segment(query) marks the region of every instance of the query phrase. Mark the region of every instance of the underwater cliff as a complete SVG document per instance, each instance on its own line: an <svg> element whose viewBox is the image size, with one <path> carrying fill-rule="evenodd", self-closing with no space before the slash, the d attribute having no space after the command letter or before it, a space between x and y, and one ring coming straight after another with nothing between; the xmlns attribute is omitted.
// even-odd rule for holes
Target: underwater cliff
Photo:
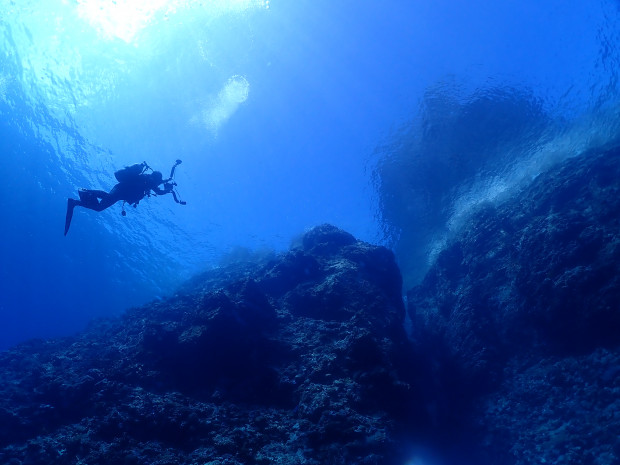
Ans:
<svg viewBox="0 0 620 465"><path fill-rule="evenodd" d="M169 298L127 311L121 318L96 321L75 338L29 341L0 354L0 462L8 464L318 464L527 464L534 463L614 465L620 460L620 147L611 147L574 157L540 175L505 202L484 204L449 241L421 283L407 292L407 303L402 302L402 278L391 250L362 242L334 226L322 225L307 232L288 252L253 263L236 263L199 275ZM418 446L435 449L433 462L421 457ZM407 334L406 310L410 318L411 332Z"/></svg>
<svg viewBox="0 0 620 465"><path fill-rule="evenodd" d="M478 431L478 440L491 463L620 464L620 224L620 147L592 151L571 159L540 175L506 203L484 205L441 253L421 284L408 292L408 310L412 319L416 350L426 355L436 367L433 378L442 395L437 414L440 423Z"/></svg>

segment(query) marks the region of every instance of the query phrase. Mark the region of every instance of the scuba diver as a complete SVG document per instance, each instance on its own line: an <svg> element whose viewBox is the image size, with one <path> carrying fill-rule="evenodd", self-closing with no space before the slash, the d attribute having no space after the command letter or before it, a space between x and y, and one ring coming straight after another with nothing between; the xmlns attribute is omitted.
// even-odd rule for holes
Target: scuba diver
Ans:
<svg viewBox="0 0 620 465"><path fill-rule="evenodd" d="M176 167L183 162L177 159L171 170L169 179L164 180L161 172L152 170L145 162L128 166L113 173L119 182L113 187L109 193L101 190L94 190L82 188L78 190L79 200L68 198L64 235L67 235L70 226L74 208L79 206L100 212L121 200L123 201L122 216L127 215L123 205L128 203L136 207L142 198L154 195L161 195L172 193L175 202L183 205L187 203L178 199L178 194L175 190L176 184L173 180ZM146 170L153 171L147 175ZM159 187L163 183L163 189Z"/></svg>

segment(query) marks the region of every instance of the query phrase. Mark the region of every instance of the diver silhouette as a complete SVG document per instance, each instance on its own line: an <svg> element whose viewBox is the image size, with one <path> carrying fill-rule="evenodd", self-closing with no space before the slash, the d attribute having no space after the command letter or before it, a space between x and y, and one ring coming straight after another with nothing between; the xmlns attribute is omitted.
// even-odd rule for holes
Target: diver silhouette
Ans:
<svg viewBox="0 0 620 465"><path fill-rule="evenodd" d="M152 170L146 162L128 166L114 173L116 178L119 182L111 189L109 193L101 190L94 190L82 188L78 190L79 200L68 198L64 235L67 235L71 223L74 207L79 206L99 212L106 209L119 201L123 201L122 216L126 215L124 204L128 203L136 207L144 197L149 197L153 194L158 195L172 193L175 202L185 206L186 202L179 200L175 188L176 184L173 180L176 166L182 163L177 159L171 170L170 177L165 181L161 172ZM145 174L145 170L151 170L152 173ZM158 186L163 185L163 189Z"/></svg>

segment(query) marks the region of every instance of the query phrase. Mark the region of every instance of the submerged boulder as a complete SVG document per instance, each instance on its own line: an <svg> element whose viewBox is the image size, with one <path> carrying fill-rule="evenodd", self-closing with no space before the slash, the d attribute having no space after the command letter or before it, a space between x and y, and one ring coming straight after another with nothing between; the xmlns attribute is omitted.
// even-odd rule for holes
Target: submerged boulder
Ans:
<svg viewBox="0 0 620 465"><path fill-rule="evenodd" d="M204 274L171 298L128 311L122 318L97 322L74 339L25 343L0 355L0 463L175 464L261 464L284 463L309 464L386 464L399 458L398 435L412 418L423 424L425 420L412 383L410 347L403 328L405 309L402 299L400 274L390 250L365 244L333 226L324 225L307 232L300 247L259 264Z"/></svg>
<svg viewBox="0 0 620 465"><path fill-rule="evenodd" d="M543 463L590 463L611 464L620 462L620 380L620 191L620 147L583 154L539 176L526 188L504 204L484 206L447 246L421 284L408 292L408 310L412 319L416 349L426 354L436 367L433 382L442 399L436 419L445 426L477 431L491 463L516 464Z"/></svg>

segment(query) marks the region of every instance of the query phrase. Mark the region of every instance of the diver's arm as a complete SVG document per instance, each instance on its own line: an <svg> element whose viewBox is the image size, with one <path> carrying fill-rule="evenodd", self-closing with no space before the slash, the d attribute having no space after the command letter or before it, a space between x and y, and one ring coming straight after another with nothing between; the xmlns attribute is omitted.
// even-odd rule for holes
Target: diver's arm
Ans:
<svg viewBox="0 0 620 465"><path fill-rule="evenodd" d="M152 189L156 194L161 195L172 193L175 202L185 206L186 202L182 201L179 200L174 190L174 186L175 185L166 183L165 185L164 183L164 189L160 189L159 187L156 187Z"/></svg>
<svg viewBox="0 0 620 465"><path fill-rule="evenodd" d="M170 189L160 189L159 187L155 187L151 189L158 195L163 195L172 192L172 190Z"/></svg>
<svg viewBox="0 0 620 465"><path fill-rule="evenodd" d="M178 203L182 205L186 205L186 202L184 201L180 201L177 197L175 190L171 191L171 192L176 203Z"/></svg>

